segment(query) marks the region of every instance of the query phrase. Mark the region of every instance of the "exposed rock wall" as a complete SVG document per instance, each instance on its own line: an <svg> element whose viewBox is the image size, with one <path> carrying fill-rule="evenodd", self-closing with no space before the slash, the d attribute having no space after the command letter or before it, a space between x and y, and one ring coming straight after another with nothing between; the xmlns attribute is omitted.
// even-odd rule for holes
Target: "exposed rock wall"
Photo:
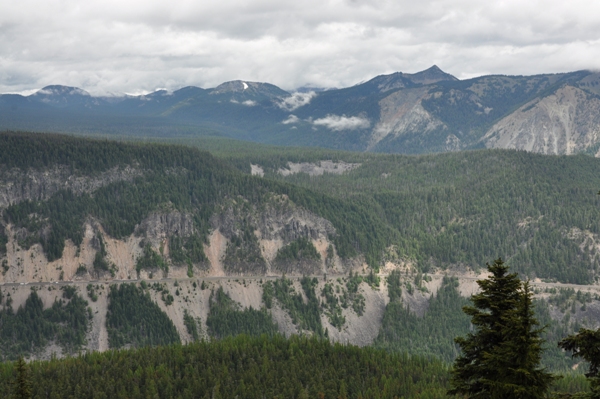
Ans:
<svg viewBox="0 0 600 399"><path fill-rule="evenodd" d="M572 86L564 86L549 96L537 99L523 106L498 122L485 134L482 140L488 148L506 148L517 149L546 154L568 155L584 151L588 148L600 142L600 115L597 111L600 106L600 99Z"/></svg>
<svg viewBox="0 0 600 399"><path fill-rule="evenodd" d="M429 96L428 88L415 88L394 93L380 101L380 120L374 128L368 143L368 149L372 149L381 141L388 136L397 137L409 133L420 132L424 134L444 126L443 123L431 115L423 107L421 102Z"/></svg>
<svg viewBox="0 0 600 399"><path fill-rule="evenodd" d="M183 320L185 310L200 323L201 333L205 338L207 332L206 321L210 308L209 298L211 291L221 287L242 309L251 307L257 309L263 307L262 296L264 280L260 278L245 279L225 277L220 278L208 277L206 278L188 278L153 281L147 280L149 284L158 283L172 294L179 290L179 295L174 295L174 302L168 306L162 299L160 290L148 289L147 291L152 299L173 322L183 342L191 341ZM321 313L321 323L332 341L364 346L373 343L379 333L386 307L389 301L385 275L381 275L381 284L376 288L362 282L357 292L365 298L365 312L360 316L349 307L342 312L346 320L340 329L331 324L325 312ZM89 296L86 288L88 281L70 283L88 303L92 310L92 317L87 335L87 344L83 351L104 351L109 349L108 336L106 329L106 314L108 307L108 292L111 284L120 284L124 282L92 282L98 298L93 302ZM410 311L421 317L427 311L430 295L435 295L441 284L444 275L432 275L432 280L424 283L427 293L416 290L410 295L405 289L401 298ZM268 310L277 324L281 333L287 336L301 333L310 334L306 331L301 331L284 308L275 299L272 309ZM4 295L11 294L13 310L24 305L31 292L32 285L1 286ZM59 285L51 284L41 285L37 284L36 288L45 308L51 307L54 302L62 297L63 292ZM594 300L585 310L578 308L573 317L580 321L584 320L597 328L600 324L600 302ZM469 275L458 276L459 290L465 297L476 291L476 281L485 275ZM35 358L48 358L53 354L64 356L61 348L55 345L49 345L46 349L37 354ZM341 284L335 279L324 280L320 278L315 288L318 298L326 283ZM579 286L585 292L600 293L600 286ZM296 292L303 293L298 277L294 278L292 284ZM551 309L554 318L560 320L565 315L556 309ZM535 287L544 287L544 283L534 283ZM412 275L408 274L404 278L410 282ZM7 305L5 301L0 307L1 310ZM200 289L203 281L205 289ZM139 280L132 283L139 284Z"/></svg>
<svg viewBox="0 0 600 399"><path fill-rule="evenodd" d="M85 193L91 193L101 187L119 181L131 181L135 178L143 175L143 171L130 166L122 167L116 167L93 176L81 176L73 173L69 167L63 166L56 166L47 170L30 169L26 171L15 169L0 171L0 205L0 209L5 208L12 204L28 200L45 200L60 190L69 190L78 195Z"/></svg>

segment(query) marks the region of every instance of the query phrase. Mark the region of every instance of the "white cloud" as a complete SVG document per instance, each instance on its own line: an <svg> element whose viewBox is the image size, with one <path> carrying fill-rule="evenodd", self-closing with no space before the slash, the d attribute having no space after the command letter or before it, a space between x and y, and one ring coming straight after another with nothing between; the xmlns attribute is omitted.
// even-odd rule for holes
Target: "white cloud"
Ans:
<svg viewBox="0 0 600 399"><path fill-rule="evenodd" d="M120 92L147 93L161 87L173 90L189 85L209 88L230 80L270 82L288 90L311 84L315 87L346 87L380 74L398 71L416 72L435 64L460 78L488 73L527 74L568 71L600 67L600 2L589 0L560 1L556 0L493 0L485 2L478 0L306 0L300 3L275 0L222 0L218 2L181 0L86 0L22 0L0 2L0 92L21 92L54 84L79 87L95 95Z"/></svg>
<svg viewBox="0 0 600 399"><path fill-rule="evenodd" d="M246 100L242 102L240 102L234 99L231 99L230 102L235 104L239 104L247 106L255 106L259 104L255 101L251 100Z"/></svg>
<svg viewBox="0 0 600 399"><path fill-rule="evenodd" d="M289 117L280 123L285 124L294 124L299 122L300 121L298 117L292 114L291 114L288 116Z"/></svg>
<svg viewBox="0 0 600 399"><path fill-rule="evenodd" d="M368 119L355 116L350 117L334 115L327 115L326 117L314 120L312 123L315 125L321 125L335 131L362 129L370 127L370 123Z"/></svg>
<svg viewBox="0 0 600 399"><path fill-rule="evenodd" d="M291 94L291 96L286 98L278 104L280 108L288 111L292 111L296 109L305 105L309 104L312 99L317 94L313 91L304 93L296 92Z"/></svg>

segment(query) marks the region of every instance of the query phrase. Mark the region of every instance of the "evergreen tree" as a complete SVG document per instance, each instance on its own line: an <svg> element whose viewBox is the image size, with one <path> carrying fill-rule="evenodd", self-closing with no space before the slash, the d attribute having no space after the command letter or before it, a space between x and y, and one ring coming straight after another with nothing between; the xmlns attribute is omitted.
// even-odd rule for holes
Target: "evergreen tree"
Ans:
<svg viewBox="0 0 600 399"><path fill-rule="evenodd" d="M454 340L461 348L463 354L456 359L452 373L450 394L462 394L472 398L516 398L523 399L543 398L555 378L539 366L541 358L543 340L539 337L544 328L535 328L538 324L533 312L532 295L528 283L522 283L516 273L508 274L508 268L499 257L492 265L486 264L491 275L487 280L479 280L480 292L471 296L472 306L463 307L463 311L471 317L471 322L476 330L465 337L459 337Z"/></svg>
<svg viewBox="0 0 600 399"><path fill-rule="evenodd" d="M577 334L569 335L558 343L559 347L565 350L572 351L572 357L580 357L589 362L589 370L586 376L590 379L591 393L588 397L595 399L600 399L600 329L593 330L582 328Z"/></svg>
<svg viewBox="0 0 600 399"><path fill-rule="evenodd" d="M17 374L16 379L14 383L14 395L13 395L15 399L32 399L32 394L30 384L29 370L27 364L21 356L16 364L16 370Z"/></svg>

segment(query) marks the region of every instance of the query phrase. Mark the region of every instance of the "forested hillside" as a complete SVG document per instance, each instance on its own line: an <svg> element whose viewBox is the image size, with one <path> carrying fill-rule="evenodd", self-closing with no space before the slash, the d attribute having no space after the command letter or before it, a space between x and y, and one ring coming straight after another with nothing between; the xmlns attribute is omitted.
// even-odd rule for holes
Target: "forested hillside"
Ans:
<svg viewBox="0 0 600 399"><path fill-rule="evenodd" d="M13 359L19 355L38 357L88 350L159 345L244 334L302 334L377 347L384 350L452 361L458 352L452 338L468 331L469 324L461 310L477 272L490 260L502 255L515 271L538 282L591 283L597 281L600 161L587 156L551 157L515 151L490 150L422 156L400 156L348 153L306 148L288 149L248 145L224 140L183 141L189 146L89 140L65 136L6 132L0 134L0 185L0 260L1 264L0 333L2 359ZM575 365L554 343L582 326L597 327L600 302L593 288L576 289L536 285L536 311L541 322L548 325L545 364L553 370L567 370ZM208 148L214 155L188 146Z"/></svg>
<svg viewBox="0 0 600 399"><path fill-rule="evenodd" d="M33 398L230 398L234 397L255 398L273 397L306 398L445 398L449 375L449 367L438 361L373 349L336 344L314 338L296 337L289 339L279 336L269 337L265 335L258 337L240 336L219 341L203 342L184 346L178 345L90 354L61 360L35 361L26 366L19 376L15 363L0 363L0 391L5 395L12 395L18 386L15 382L20 375L22 384L29 384ZM556 383L552 390L560 392L584 392L590 389L583 376L567 376Z"/></svg>
<svg viewBox="0 0 600 399"><path fill-rule="evenodd" d="M343 200L363 204L376 211L396 234L382 261L404 259L415 263L421 271L451 267L479 268L491 259L501 256L517 271L529 277L581 284L595 282L598 265L597 249L600 221L600 198L597 194L600 183L600 160L587 156L545 156L519 151L484 150L423 156L406 156L362 154L303 148L290 149L264 146L247 146L245 152L237 141L205 140L185 140L188 145L196 145L210 150L226 161L249 173L251 164L260 167L265 178L288 182ZM333 169L323 172L321 166L326 159L338 165L351 164L358 166L341 173ZM303 164L306 172L290 173L293 168L299 169Z"/></svg>
<svg viewBox="0 0 600 399"><path fill-rule="evenodd" d="M235 208L241 199L245 204L240 211L249 217L250 208L263 208L274 201L274 196L285 196L293 203L331 222L335 230L328 238L333 242L340 257L349 259L362 253L370 265L375 267L394 233L374 210L367 204L342 201L285 183L261 179L242 174L207 153L184 147L153 145L135 145L106 141L93 141L60 136L13 133L1 133L0 144L5 149L0 156L0 167L7 186L4 196L11 197L2 211L4 223L23 229L19 236L19 244L25 248L40 242L49 261L61 258L65 240L69 239L78 247L84 236L83 223L91 217L98 221L106 233L115 238L123 238L136 232L136 227L153 212L173 210L191 215L193 226L187 236L181 237L183 253L178 255L180 260L198 263L206 259L200 247L191 243L198 237L205 243L210 229L210 218L223 211L223 205L228 203ZM30 171L61 171L68 175L90 179L103 174L117 172L134 168L128 181L108 181L89 190L61 187L52 191L52 184L45 184L33 190L27 190L31 184L26 175ZM235 245L249 245L248 240L233 239L248 230L253 232L257 227L254 223L245 227L235 220L236 226L227 237Z"/></svg>
<svg viewBox="0 0 600 399"><path fill-rule="evenodd" d="M136 184L117 182L100 188L90 195L59 191L43 202L25 202L8 207L4 212L4 221L27 228L30 234L20 240L27 245L40 241L50 261L61 257L64 239L69 238L76 244L81 242L83 233L79 226L90 215L100 220L107 233L114 237L123 237L133 233L136 225L150 213L166 206L196 213L194 235L184 238L179 262L199 263L205 259L199 246L194 254L185 252L185 243L197 236L205 241L210 228L209 221L220 198L241 196L253 203L265 202L269 192L284 194L297 204L331 221L339 234L333 237L338 255L350 258L362 252L371 266L378 267L387 255L415 261L424 272L433 266L444 267L451 265L481 266L485 261L501 254L519 271L531 276L566 282L588 283L594 280L598 208L597 189L600 185L599 162L589 157L546 157L522 152L486 151L416 157L361 155L305 150L271 156L268 151L234 159L230 162L246 168L252 163L263 165L269 179L244 176L206 154L180 147L125 145L107 141L98 143L62 138L46 142L38 136L32 141L5 134L5 147L11 149L1 154L6 169L26 165L37 168L59 165L68 166L71 174L99 174L112 168L133 165L144 173L136 178ZM303 173L284 176L275 172L290 162L315 161L332 158L362 164L359 168L340 175L330 174L310 177ZM43 230L55 218L58 224L42 237L34 232ZM393 245L395 254L383 251ZM276 179L294 183L281 185ZM319 190L327 196L312 193ZM313 192L295 187L304 186Z"/></svg>
<svg viewBox="0 0 600 399"><path fill-rule="evenodd" d="M269 397L304 398L320 397L325 398L390 398L394 397L417 398L445 398L447 368L439 362L366 348L330 344L328 341L298 337L288 340L280 336L252 338L241 336L237 338L179 346L113 351L60 360L37 362L30 364L33 398L144 398L149 397L172 398L258 398ZM0 392L10 396L13 372L13 364L0 364Z"/></svg>

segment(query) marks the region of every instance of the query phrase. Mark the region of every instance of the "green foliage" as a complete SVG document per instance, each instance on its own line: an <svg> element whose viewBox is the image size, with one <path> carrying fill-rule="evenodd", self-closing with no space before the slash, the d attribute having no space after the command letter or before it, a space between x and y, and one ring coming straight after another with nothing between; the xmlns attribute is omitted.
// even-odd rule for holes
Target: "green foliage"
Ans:
<svg viewBox="0 0 600 399"><path fill-rule="evenodd" d="M96 302L98 299L98 295L96 291L96 289L98 288L91 284L88 284L86 287L88 297L93 301L91 302Z"/></svg>
<svg viewBox="0 0 600 399"><path fill-rule="evenodd" d="M76 287L69 285L65 285L61 287L61 289L63 292L63 298L70 299L77 293Z"/></svg>
<svg viewBox="0 0 600 399"><path fill-rule="evenodd" d="M97 271L109 271L109 264L105 258L107 254L104 241L102 235L98 233L95 237L95 239L98 244L99 248L96 253L93 263L94 269Z"/></svg>
<svg viewBox="0 0 600 399"><path fill-rule="evenodd" d="M185 241L182 247L174 249L177 261L187 258L193 263L205 261L201 243L206 241L210 226L209 219L226 198L243 198L254 205L264 203L273 194L286 195L295 203L331 221L338 232L333 239L339 256L346 258L364 253L369 264L376 266L383 250L394 234L380 218L379 213L371 208L372 201L361 202L335 199L284 183L244 175L204 152L179 146L149 145L136 145L105 141L86 140L63 136L2 132L0 136L0 146L11 149L0 155L0 171L12 167L42 169L58 166L69 168L71 173L86 176L103 173L113 168L135 167L141 173L133 181L111 183L97 189L93 194L76 195L67 190L59 191L44 201L27 201L7 207L3 216L5 221L26 229L28 234L21 244L27 246L40 242L50 261L61 258L65 240L70 238L77 246L82 243L84 222L91 216L100 221L106 232L113 237L122 238L132 234L139 223L152 212L167 208L191 213L198 233ZM234 243L228 250L226 265L232 267L235 260L242 258L252 259L254 268L263 270L264 266L251 227L248 223L242 230L242 234L233 238Z"/></svg>
<svg viewBox="0 0 600 399"><path fill-rule="evenodd" d="M258 240L251 225L247 219L240 220L241 230L241 234L237 234L233 233L227 246L223 262L225 270L231 273L250 273L259 275L266 273L266 263L261 253Z"/></svg>
<svg viewBox="0 0 600 399"><path fill-rule="evenodd" d="M462 308L469 302L459 294L457 279L445 277L437 294L430 299L428 308L422 317L418 316L402 302L400 276L399 272L392 272L388 278L388 289L390 301L386 308L379 334L374 343L375 347L393 351L406 351L411 354L441 359L446 362L452 362L459 353L457 348L453 343L453 338L469 331L470 323L468 317L462 312Z"/></svg>
<svg viewBox="0 0 600 399"><path fill-rule="evenodd" d="M203 247L203 242L200 236L194 234L189 237L185 238L176 235L170 236L169 254L172 260L175 265L190 264L195 264L207 261L207 259Z"/></svg>
<svg viewBox="0 0 600 399"><path fill-rule="evenodd" d="M358 273L354 274L350 271L349 277L346 283L346 290L344 290L342 298L342 307L346 308L350 304L352 308L357 315L362 316L364 312L365 308L365 299L363 295L358 293L359 286L363 279Z"/></svg>
<svg viewBox="0 0 600 399"><path fill-rule="evenodd" d="M32 399L31 381L30 376L29 369L23 358L24 357L19 357L18 361L16 362L15 369L17 375L13 387L14 393L12 398L19 399Z"/></svg>
<svg viewBox="0 0 600 399"><path fill-rule="evenodd" d="M543 329L536 328L538 323L533 314L532 294L527 283L522 283L515 274L508 274L508 268L500 258L487 267L491 275L488 279L477 281L481 292L470 297L474 305L462 308L469 317L476 331L455 339L462 353L455 361L452 373L450 394L468 395L475 398L500 397L523 398L544 398L552 382L556 378L540 367L543 341L540 336Z"/></svg>
<svg viewBox="0 0 600 399"><path fill-rule="evenodd" d="M585 396L594 399L600 398L600 329L594 330L581 328L577 334L570 335L560 341L557 346L572 353L573 358L581 358L589 363L589 370L586 374L590 382L591 392Z"/></svg>
<svg viewBox="0 0 600 399"><path fill-rule="evenodd" d="M387 280L388 294L390 303L394 303L400 301L402 296L402 285L400 271L394 270L388 275ZM444 279L444 286L448 285L449 281L446 279Z"/></svg>
<svg viewBox="0 0 600 399"><path fill-rule="evenodd" d="M267 309L271 309L273 305L274 292L274 284L270 282L266 282L263 286L262 289L263 287L262 299L264 304Z"/></svg>
<svg viewBox="0 0 600 399"><path fill-rule="evenodd" d="M143 269L161 269L168 272L168 265L165 261L164 258L153 250L150 244L144 246L142 255L136 260L136 270L138 273Z"/></svg>
<svg viewBox="0 0 600 399"><path fill-rule="evenodd" d="M166 288L163 288L161 292L161 298L167 307L168 306L172 305L174 301L174 298Z"/></svg>
<svg viewBox="0 0 600 399"><path fill-rule="evenodd" d="M271 314L264 309L258 310L251 308L240 309L240 305L234 301L224 292L222 286L219 289L211 293L210 300L210 308L206 323L209 335L212 337L221 339L228 336L233 336L241 334L246 334L252 336L257 336L264 334L271 336L277 334L278 329L277 325L273 321Z"/></svg>
<svg viewBox="0 0 600 399"><path fill-rule="evenodd" d="M272 282L268 281L263 286L263 292L269 292L269 297L277 299L282 308L286 310L293 322L303 330L311 331L322 337L324 333L320 318L320 304L315 292L315 287L318 283L315 277L313 280L306 276L301 279L301 285L308 301L305 303L301 293L296 293L291 280L283 277Z"/></svg>
<svg viewBox="0 0 600 399"><path fill-rule="evenodd" d="M419 357L388 353L379 350L330 343L324 340L302 337L285 338L280 336L269 337L264 335L259 337L242 336L221 340L205 341L184 346L176 345L163 347L109 351L102 353L90 353L77 357L32 362L29 366L33 398L121 398L140 399L149 397L172 398L287 398L303 397L334 399L339 397L373 399L377 398L436 399L445 398L448 376L447 368L441 362L425 360ZM13 393L9 385L13 378L15 365L11 363L0 364L0 391L9 395Z"/></svg>
<svg viewBox="0 0 600 399"><path fill-rule="evenodd" d="M507 254L507 262L519 274L570 283L591 283L595 272L600 266L594 250L582 245L586 235L580 232L600 233L600 221L597 210L600 205L600 197L595 195L600 184L600 160L585 156L551 157L519 151L483 150L412 157L408 156L340 153L328 154L332 158L321 158L321 150L293 149L275 155L266 147L263 155L258 151L245 158L240 154L235 161L267 166L271 163L287 157L294 162L317 162L324 159L334 159L362 164L359 168L340 175L326 173L321 176L309 176L304 173L282 176L276 173L278 166L274 170L265 169L265 176L290 183L322 193L326 196L353 203L358 208L368 204L369 209L377 215L378 226L372 227L368 219L350 222L368 234L372 246L379 246L378 230L391 229L374 265L381 260L382 253L391 243L396 249L396 260L412 260L423 274L433 267L445 268L457 264L466 265L476 270L489 259L500 253Z"/></svg>
<svg viewBox="0 0 600 399"><path fill-rule="evenodd" d="M322 290L321 295L325 300L322 304L323 309L328 317L331 324L339 330L340 330L345 323L345 318L342 313L342 308L341 308L337 297L334 292L332 283L326 283Z"/></svg>
<svg viewBox="0 0 600 399"><path fill-rule="evenodd" d="M7 248L8 238L6 234L5 233L3 226L0 225L0 257L3 257L7 252Z"/></svg>
<svg viewBox="0 0 600 399"><path fill-rule="evenodd" d="M369 274L365 277L364 276L364 281L368 284L374 289L378 289L380 284L380 278L371 270Z"/></svg>
<svg viewBox="0 0 600 399"><path fill-rule="evenodd" d="M170 319L151 299L148 293L132 284L122 284L118 286L111 285L108 297L109 301L106 320L110 348L118 348L128 345L135 347L162 345L180 342L180 338L175 327Z"/></svg>
<svg viewBox="0 0 600 399"><path fill-rule="evenodd" d="M388 291L390 302L386 308L379 334L374 343L376 347L392 351L407 351L408 353L437 358L449 363L454 361L459 352L458 348L453 342L454 337L467 335L470 330L470 322L468 316L463 313L462 308L470 303L458 291L458 281L454 278L444 278L441 287L429 300L427 309L422 316L418 316L414 311L407 308L407 304L402 301L402 278L400 272L394 271L387 277ZM571 306L569 304L565 317L561 320L554 320L551 316L550 304L547 299L535 299L533 302L540 325L548 327L542 332L542 337L548 342L542 355L542 364L550 370L565 373L571 372L575 362L553 344L580 327L575 318L569 318ZM580 294L581 299L587 298L586 294Z"/></svg>
<svg viewBox="0 0 600 399"><path fill-rule="evenodd" d="M196 321L189 313L187 309L184 309L184 316L183 318L184 324L188 333L192 338L194 342L199 340L200 336L198 330L198 325Z"/></svg>
<svg viewBox="0 0 600 399"><path fill-rule="evenodd" d="M314 245L307 237L302 237L298 239L279 249L275 258L275 261L302 260L304 259L311 260L320 260L321 258Z"/></svg>
<svg viewBox="0 0 600 399"><path fill-rule="evenodd" d="M54 341L63 347L65 351L72 352L84 345L86 341L85 337L88 329L87 304L73 289L65 290L63 294L67 301L60 299L54 302L50 308L44 310L42 301L34 289L24 304L15 313L12 308L12 298L8 297L4 310L0 311L0 353L3 359L15 359L23 355L34 354L43 349L49 342Z"/></svg>

